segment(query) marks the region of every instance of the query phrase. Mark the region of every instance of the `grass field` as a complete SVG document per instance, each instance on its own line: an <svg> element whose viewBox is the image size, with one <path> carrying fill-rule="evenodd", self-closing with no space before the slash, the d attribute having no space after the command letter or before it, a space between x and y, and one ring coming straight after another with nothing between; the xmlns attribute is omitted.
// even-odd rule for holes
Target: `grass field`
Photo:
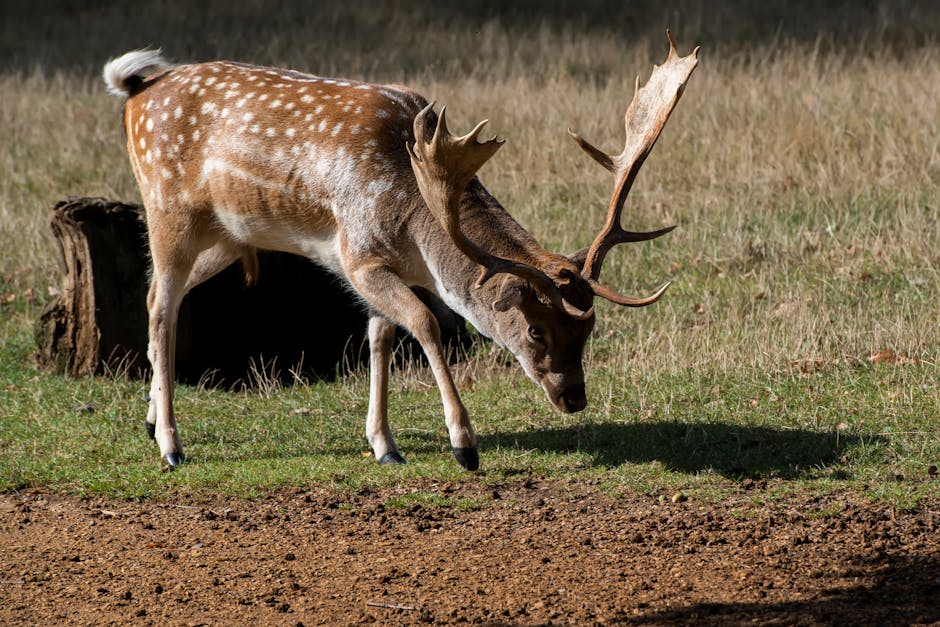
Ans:
<svg viewBox="0 0 940 627"><path fill-rule="evenodd" d="M0 69L0 491L33 487L125 497L218 491L252 495L278 486L323 482L349 487L424 479L457 480L463 475L450 455L438 396L427 373L412 369L393 378L392 426L409 466L381 468L362 456L368 376L358 371L339 382L235 392L180 388L178 409L190 464L173 474L160 474L155 446L143 437L145 383L120 377L73 380L39 375L32 369L32 325L59 279L58 252L47 225L53 202L68 195L103 195L132 201L138 198L123 146L119 101L107 95L97 74L105 60L132 48L154 44L179 61L223 57L369 80L406 83L448 107L455 131L485 117L508 143L482 171L483 182L546 247L569 252L586 244L601 224L611 181L565 137L570 126L612 152L622 145L622 117L637 73L644 79L666 52L664 26L672 26L682 53L702 43L701 61L676 111L634 187L624 216L628 227L643 229L676 223L680 228L655 243L617 249L605 266L605 280L629 293L645 293L667 278L675 282L664 300L645 310L623 310L602 302L587 358L589 409L574 416L558 415L506 357L486 345L458 368L464 397L480 436L483 471L495 480L523 473L596 483L611 491L681 491L697 498L719 498L744 478L767 479L770 493L851 489L905 506L940 497L935 467L940 461L939 325L940 281L940 44L933 40L940 11L912 2L806 8L798 25L784 3L711 12L705 2L623 7L597 2L548 4L541 19L531 19L538 6L523 3L507 9L446 3L434 10L402 1L370 12L360 3L326 3L307 13L296 3L245 2L198 9L167 0L144 12L112 2L64 3L60 16L11 3L4 10Z"/></svg>

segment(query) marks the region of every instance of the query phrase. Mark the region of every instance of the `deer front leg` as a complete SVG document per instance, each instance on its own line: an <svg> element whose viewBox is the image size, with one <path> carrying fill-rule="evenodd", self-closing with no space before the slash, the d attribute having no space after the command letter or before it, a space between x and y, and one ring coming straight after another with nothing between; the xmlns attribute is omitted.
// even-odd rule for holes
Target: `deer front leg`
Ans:
<svg viewBox="0 0 940 627"><path fill-rule="evenodd" d="M376 458L381 464L404 464L405 460L398 451L388 423L388 384L390 364L395 331L395 325L377 312L370 315L368 329L370 352L370 396L366 427L366 438L373 450Z"/></svg>
<svg viewBox="0 0 940 627"><path fill-rule="evenodd" d="M461 401L449 369L442 344L439 326L433 314L390 267L379 259L359 261L354 267L348 268L348 275L355 288L378 310L410 331L420 344L428 359L443 401L446 422L454 455L461 466L469 470L476 470L479 466L477 440L466 409ZM371 408L376 400L369 403Z"/></svg>

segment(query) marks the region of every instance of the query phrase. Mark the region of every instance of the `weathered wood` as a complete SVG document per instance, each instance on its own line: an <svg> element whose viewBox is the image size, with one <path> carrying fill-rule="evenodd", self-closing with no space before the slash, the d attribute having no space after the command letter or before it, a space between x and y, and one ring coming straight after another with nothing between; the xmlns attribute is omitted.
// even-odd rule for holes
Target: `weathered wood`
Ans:
<svg viewBox="0 0 940 627"><path fill-rule="evenodd" d="M363 362L368 353L364 349L367 318L360 304L334 277L306 259L289 254L259 251L260 277L254 286L246 287L242 270L237 263L193 290L182 302L177 336L177 380L193 383L201 381L226 386L255 380L254 369L287 381L297 374L327 379ZM149 272L146 229L140 206L99 198L71 198L55 205L51 225L62 254L64 277L60 295L47 305L36 324L37 366L44 372L83 376L123 370L135 378L150 374L146 357L147 335L146 297ZM418 292L436 314L450 346L466 348L470 340L463 321L432 294ZM402 356L421 356L420 347L405 337Z"/></svg>
<svg viewBox="0 0 940 627"><path fill-rule="evenodd" d="M63 284L59 296L46 306L36 326L37 362L41 370L77 376L89 376L123 363L131 374L139 374L146 363L147 317L145 303L147 284L146 234L137 206L98 198L71 198L54 206L51 227L59 246L64 266Z"/></svg>

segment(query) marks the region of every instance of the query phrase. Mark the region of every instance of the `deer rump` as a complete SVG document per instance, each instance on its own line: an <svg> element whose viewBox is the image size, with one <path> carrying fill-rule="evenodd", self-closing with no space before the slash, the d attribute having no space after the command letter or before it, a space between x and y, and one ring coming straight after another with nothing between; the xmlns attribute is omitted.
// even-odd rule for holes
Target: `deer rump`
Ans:
<svg viewBox="0 0 940 627"><path fill-rule="evenodd" d="M614 176L614 189L603 228L588 247L568 257L546 250L487 192L475 174L503 143L499 138L479 141L485 121L460 138L447 131L446 112L405 87L376 85L222 61L173 66L157 51L133 51L107 63L103 76L110 91L125 98L124 119L128 152L145 207L153 271L148 297L148 357L153 368L147 426L159 446L163 464L172 469L185 461L173 406L176 319L181 300L190 289L240 259L249 283L258 275L257 248L279 250L307 256L336 274L361 298L369 311L370 395L365 434L380 463L404 463L389 426L387 406L389 367L395 324L411 332L424 349L441 394L451 446L461 466L478 469L477 438L448 367L435 317L409 288L418 285L433 292L480 331L511 351L527 374L561 412L578 412L587 405L581 354L595 322L594 296L625 306L646 306L658 300L669 284L644 299L623 296L599 280L603 260L613 245L657 238L675 227L637 233L621 228L621 212L633 181L661 132L697 62L697 49L681 58L669 33L669 56L636 91L625 115L626 143L622 154L609 156L569 129L572 139Z"/></svg>

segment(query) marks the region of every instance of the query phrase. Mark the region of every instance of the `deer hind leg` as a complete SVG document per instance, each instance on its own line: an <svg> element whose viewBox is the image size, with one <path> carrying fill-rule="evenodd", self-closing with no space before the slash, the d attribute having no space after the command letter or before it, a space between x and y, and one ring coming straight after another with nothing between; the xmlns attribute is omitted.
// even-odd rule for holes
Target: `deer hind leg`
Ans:
<svg viewBox="0 0 940 627"><path fill-rule="evenodd" d="M162 460L167 467L171 468L181 465L185 459L176 423L173 406L176 331L178 311L185 291L186 279L190 271L192 262L178 261L167 263L160 259L157 251L153 250L154 270L148 297L149 333L148 356L153 370L150 392L150 406L147 419L148 424L153 425L153 435L159 446Z"/></svg>
<svg viewBox="0 0 940 627"><path fill-rule="evenodd" d="M185 260L169 266L177 269L170 280L169 294L176 298L176 284L179 280L177 274L185 276L185 283L178 298L179 302L191 289L222 271L237 259L241 258L245 267L246 274L251 281L257 274L257 261L254 249L237 245L228 241L220 241L198 253L187 273ZM145 425L148 434L151 439L156 439L158 417L166 395L161 392L166 387L165 382L175 380L172 376L157 377L155 342L166 331L156 327L151 323L148 352L154 372L149 398L150 403ZM148 296L148 310L151 322L161 317L154 311L155 305L165 310L166 304L157 305L159 284L167 282L166 272L158 272L155 262L154 278ZM169 343L169 355L168 362L172 371L175 366L175 342L176 314L172 316L173 338ZM175 452L179 454L178 461L182 462L183 457L178 441ZM172 392L170 392L169 415L173 416L172 401ZM170 462L176 458L167 459L164 454L164 461L171 467L177 465ZM176 433L175 418L172 423L172 430ZM175 310L180 306L177 302Z"/></svg>
<svg viewBox="0 0 940 627"><path fill-rule="evenodd" d="M395 333L395 325L378 313L371 313L368 328L370 354L370 395L366 426L366 438L373 450L376 458L381 464L404 464L405 460L398 452L388 421L388 385L390 364Z"/></svg>
<svg viewBox="0 0 940 627"><path fill-rule="evenodd" d="M476 436L449 370L437 320L429 309L409 288L393 270L380 260L371 260L348 269L348 275L355 288L378 310L410 331L419 342L428 359L442 398L448 432L455 457L464 468L475 471L479 466ZM379 421L387 399L387 383L382 390L381 377L377 382L374 377L371 393L368 429L375 425L387 431L387 420ZM377 457L385 455L384 449L379 449L373 443L373 449ZM376 334L387 332L379 327ZM372 325L370 320L370 341L372 336ZM384 367L383 371L387 374L388 368ZM391 442L380 438L380 442ZM374 397L377 391L380 398Z"/></svg>

